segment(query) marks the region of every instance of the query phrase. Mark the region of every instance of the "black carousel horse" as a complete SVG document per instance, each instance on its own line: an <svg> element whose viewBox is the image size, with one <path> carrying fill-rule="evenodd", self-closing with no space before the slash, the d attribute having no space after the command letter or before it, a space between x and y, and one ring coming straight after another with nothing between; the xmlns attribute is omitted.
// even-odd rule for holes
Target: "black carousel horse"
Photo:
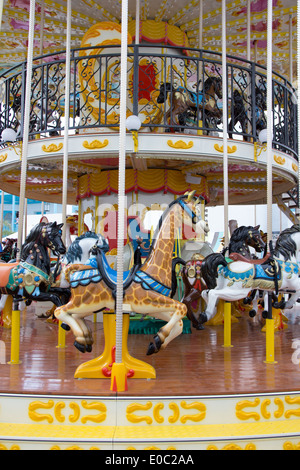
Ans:
<svg viewBox="0 0 300 470"><path fill-rule="evenodd" d="M239 90L235 89L233 93L232 101L231 114L231 118L228 125L228 132L229 138L232 138L233 133L237 124L240 123L242 130L243 138L246 142L248 140L247 136L247 125L250 121L249 116L247 116L245 105L245 100L242 93ZM267 127L265 115L266 107L266 93L264 92L256 85L255 88L255 102L254 117L256 124L256 134Z"/></svg>
<svg viewBox="0 0 300 470"><path fill-rule="evenodd" d="M69 300L70 290L53 286L53 282L56 276L59 266L60 255L66 254L66 248L61 238L62 234L61 228L63 224L54 223L39 223L31 230L24 243L21 250L20 262L12 263L4 263L0 265L0 288L1 294L11 295L15 301L25 300L27 304L33 301L50 301L59 306L63 305ZM48 248L52 251L53 255L57 257L57 262L53 273L51 269L51 262Z"/></svg>
<svg viewBox="0 0 300 470"><path fill-rule="evenodd" d="M220 100L222 97L222 80L218 77L209 77L204 83L204 90L196 93L189 90L182 86L174 88L170 82L165 83L160 86L160 92L156 102L160 104L166 101L168 93L171 93L171 107L166 114L166 121L170 121L170 126L180 131L181 126L187 126L188 121L192 122L194 126L197 125L197 113L199 113L198 118L204 120L204 127L208 127L208 120L212 119L216 119L220 120L222 116L222 112L217 105L216 95Z"/></svg>
<svg viewBox="0 0 300 470"><path fill-rule="evenodd" d="M3 250L0 254L0 258L2 261L9 262L10 260L14 260L16 257L16 245L17 239L11 238L6 238L5 246L4 246Z"/></svg>
<svg viewBox="0 0 300 470"><path fill-rule="evenodd" d="M192 323L193 327L199 330L204 328L199 322L195 314L195 310L193 306L200 301L202 292L207 288L202 275L201 268L202 263L201 256L194 254L190 261L187 262L181 272L184 285L185 286L184 295L181 301L183 303L187 306L187 316ZM249 247L253 248L259 253L265 251L265 243L263 239L258 225L254 227L250 226L242 226L238 228L232 233L229 245L223 251L220 255L223 259L228 249L229 255L233 259L237 256L242 259L246 260L250 260L252 257Z"/></svg>
<svg viewBox="0 0 300 470"><path fill-rule="evenodd" d="M228 247L223 250L222 254L224 255L228 249L229 257L233 257L235 252L236 253L248 259L254 258L252 257L249 247L255 248L255 251L259 253L264 252L266 246L261 233L260 228L260 224L254 227L250 226L241 226L234 230L231 236L230 241Z"/></svg>

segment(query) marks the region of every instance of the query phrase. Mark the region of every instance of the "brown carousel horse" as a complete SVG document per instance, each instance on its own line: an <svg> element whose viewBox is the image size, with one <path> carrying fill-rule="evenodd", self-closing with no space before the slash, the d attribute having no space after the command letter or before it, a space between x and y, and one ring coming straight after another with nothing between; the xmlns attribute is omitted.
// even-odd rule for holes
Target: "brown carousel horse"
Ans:
<svg viewBox="0 0 300 470"><path fill-rule="evenodd" d="M181 334L183 327L182 319L186 316L187 309L185 305L171 297L172 287L172 257L177 230L181 227L183 222L192 226L201 220L200 224L204 223L200 216L199 205L199 199L195 200L194 191L173 201L164 212L154 236L149 255L142 265L137 264L129 271L123 272L124 304L129 304L132 312L146 315L150 315L167 322L154 337L154 342L150 343L147 354L153 354L166 347L169 342ZM67 304L56 309L55 314L56 318L68 325L72 330L75 337L75 346L82 352L91 351L93 340L84 318L95 312L106 308L114 310L115 306L117 271L110 268L103 249L96 247L86 266L78 265L71 265L68 271L71 289L71 298Z"/></svg>
<svg viewBox="0 0 300 470"><path fill-rule="evenodd" d="M166 101L168 93L171 93L171 106L166 115L166 122L169 122L171 127L186 126L189 119L190 120L197 125L197 111L199 111L199 119L205 120L204 127L208 127L207 123L210 118L214 118L221 119L222 115L222 111L218 108L217 104L216 95L220 100L222 97L222 80L218 77L209 77L204 83L204 90L200 92L193 92L182 86L174 88L170 82L164 83L160 86L160 92L156 102L160 104Z"/></svg>
<svg viewBox="0 0 300 470"><path fill-rule="evenodd" d="M187 316L192 323L193 327L199 330L204 328L195 317L195 307L197 307L202 297L201 294L207 287L205 282L202 276L201 269L202 262L205 258L196 252L182 269L181 273L183 282L185 287L184 296L181 301L187 306ZM236 256L242 256L249 261L252 257L249 248L250 247L254 248L256 252L263 252L265 248L265 243L258 225L254 227L250 226L242 226L234 230L232 234L228 248L223 249L222 256L225 255L226 251L228 250L230 258L235 259Z"/></svg>

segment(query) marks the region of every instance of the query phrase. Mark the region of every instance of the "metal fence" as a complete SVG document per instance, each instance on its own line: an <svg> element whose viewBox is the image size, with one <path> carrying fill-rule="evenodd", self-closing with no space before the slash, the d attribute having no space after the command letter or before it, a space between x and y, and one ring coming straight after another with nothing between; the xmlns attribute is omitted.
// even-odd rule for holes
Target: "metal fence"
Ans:
<svg viewBox="0 0 300 470"><path fill-rule="evenodd" d="M227 86L227 103L222 99L222 77L224 73L220 54L203 50L181 49L169 46L163 50L161 46L147 45L128 45L128 69L127 114L139 115L142 125L141 132L176 132L201 135L223 135L222 107L227 105L228 113L227 131L230 138L256 141L261 130L267 128L266 111L266 69L260 65L228 55L226 68ZM75 133L93 132L118 131L120 102L120 46L107 45L96 48L73 49L71 53L71 81L69 130ZM30 138L55 136L63 133L65 122L65 52L35 58L33 67L31 81ZM273 147L297 157L297 102L295 90L285 78L277 74L273 74L272 90L273 108ZM12 128L18 132L18 139L22 139L22 134L25 98L26 62L7 71L0 76L0 132L7 128Z"/></svg>

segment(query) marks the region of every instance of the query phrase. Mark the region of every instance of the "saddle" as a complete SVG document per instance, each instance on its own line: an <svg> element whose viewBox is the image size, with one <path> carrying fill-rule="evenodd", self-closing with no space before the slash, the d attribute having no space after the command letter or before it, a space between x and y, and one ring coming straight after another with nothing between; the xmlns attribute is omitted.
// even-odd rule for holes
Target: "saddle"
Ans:
<svg viewBox="0 0 300 470"><path fill-rule="evenodd" d="M17 268L15 267L19 266L19 262L15 262L13 263L0 263L0 287L5 287L9 284L9 280L12 269Z"/></svg>
<svg viewBox="0 0 300 470"><path fill-rule="evenodd" d="M260 259L249 259L238 253L231 253L229 256L230 259L234 261L240 261L245 262L250 264L259 265L265 264L269 259L271 254L269 252L264 258Z"/></svg>
<svg viewBox="0 0 300 470"><path fill-rule="evenodd" d="M71 287L75 287L79 284L82 285L86 285L92 282L100 282L102 279L111 290L114 298L116 294L117 282L117 271L111 268L104 253L100 250L97 249L93 257L91 256L87 263L75 272L71 274L70 281ZM130 270L123 272L123 292L134 282L141 284L145 290L153 290L165 296L170 296L171 289L150 276L145 272L140 270L140 264L137 264Z"/></svg>

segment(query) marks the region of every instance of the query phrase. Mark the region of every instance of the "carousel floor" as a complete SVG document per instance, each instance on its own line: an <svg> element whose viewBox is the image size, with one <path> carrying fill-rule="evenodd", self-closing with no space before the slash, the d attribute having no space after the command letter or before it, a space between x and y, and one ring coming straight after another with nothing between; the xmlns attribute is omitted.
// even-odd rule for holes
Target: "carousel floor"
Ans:
<svg viewBox="0 0 300 470"><path fill-rule="evenodd" d="M300 391L300 365L293 359L296 355L295 342L300 339L300 305L288 314L287 328L275 334L275 364L266 364L266 337L262 330L262 323L258 318L252 319L245 315L232 325L232 348L223 348L223 326L208 326L202 331L192 330L192 334L183 334L170 343L166 350L152 356L146 356L146 350L153 335L141 334L128 334L128 350L132 356L152 365L156 371L156 379L128 379L128 392L119 393L119 395L135 397L221 395ZM21 317L20 354L21 365L0 364L0 393L19 394L34 394L115 397L115 392L110 391L110 379L74 379L74 373L80 364L101 355L104 347L104 337L102 323L91 323L95 341L92 353L81 354L73 345L74 338L71 332L66 333L66 349L60 349L56 347L58 339L58 325L36 317L33 310L29 308ZM4 342L6 351L6 362L10 357L11 330L0 328L0 340Z"/></svg>

